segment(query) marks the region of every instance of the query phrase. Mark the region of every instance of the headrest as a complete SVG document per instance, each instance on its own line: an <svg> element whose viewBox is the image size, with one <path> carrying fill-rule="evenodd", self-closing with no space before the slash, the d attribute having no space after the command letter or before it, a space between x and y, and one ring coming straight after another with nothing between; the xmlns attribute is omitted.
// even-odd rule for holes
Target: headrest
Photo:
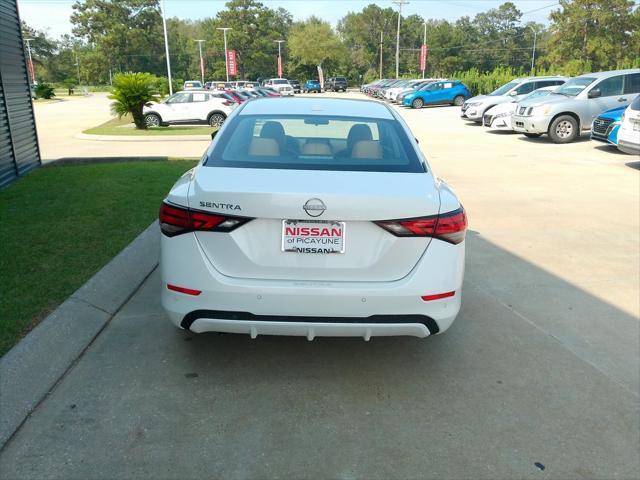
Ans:
<svg viewBox="0 0 640 480"><path fill-rule="evenodd" d="M372 134L371 130L369 126L365 124L355 124L350 128L347 139L347 148L353 148L353 147L357 141L372 140Z"/></svg>
<svg viewBox="0 0 640 480"><path fill-rule="evenodd" d="M281 123L273 121L268 121L263 124L260 134L260 137L265 138L273 138L277 139L285 137L285 132L283 127Z"/></svg>
<svg viewBox="0 0 640 480"><path fill-rule="evenodd" d="M382 151L380 145L378 141L366 140L355 142L353 147L351 157L355 159L382 159Z"/></svg>
<svg viewBox="0 0 640 480"><path fill-rule="evenodd" d="M265 138L253 137L249 146L248 154L252 156L277 156L280 154L280 150L278 144L276 140L271 138Z"/></svg>

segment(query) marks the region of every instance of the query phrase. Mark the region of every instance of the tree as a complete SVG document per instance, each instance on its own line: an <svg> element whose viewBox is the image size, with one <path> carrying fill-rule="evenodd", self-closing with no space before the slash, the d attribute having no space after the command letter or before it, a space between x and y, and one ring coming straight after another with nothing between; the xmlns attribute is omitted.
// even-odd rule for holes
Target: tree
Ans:
<svg viewBox="0 0 640 480"><path fill-rule="evenodd" d="M216 28L232 28L227 32L228 48L236 51L236 58L239 78L254 78L261 75L274 75L276 70L277 46L275 40L286 39L292 20L291 15L284 9L271 9L256 0L232 0L226 3L226 9L219 12L215 18L203 20L201 26L202 38L206 40L204 47L204 53L208 64L213 66L214 78L224 78L225 68L223 33Z"/></svg>
<svg viewBox="0 0 640 480"><path fill-rule="evenodd" d="M156 87L158 79L154 76L148 73L122 73L116 75L113 79L113 93L108 97L114 101L111 106L112 112L120 118L124 115L131 114L137 129L147 129L143 113L143 107L147 105L151 102L159 99L156 94Z"/></svg>
<svg viewBox="0 0 640 480"><path fill-rule="evenodd" d="M97 55L93 60L95 65L92 69L99 70L103 77L108 74L109 69L124 71L143 71L155 73L162 73L165 60L162 25L158 0L78 0L72 5L73 11L70 19L73 26L73 33L86 42Z"/></svg>
<svg viewBox="0 0 640 480"><path fill-rule="evenodd" d="M313 16L305 21L293 25L289 35L289 50L292 58L312 71L317 66L323 67L326 63L338 63L342 55L346 53L340 40L333 30L328 22L325 22Z"/></svg>
<svg viewBox="0 0 640 480"><path fill-rule="evenodd" d="M612 69L619 65L632 63L638 59L640 48L638 34L640 27L640 17L637 7L634 12L634 2L629 0L560 0L560 10L553 11L550 15L551 23L550 27L551 33L548 44L546 62L556 67L567 67L575 71Z"/></svg>
<svg viewBox="0 0 640 480"><path fill-rule="evenodd" d="M395 57L395 41L397 22L397 13L391 8L381 8L374 4L370 4L360 12L350 12L338 22L337 29L344 46L351 58L358 67L358 71L361 75L368 70L377 72L379 68L379 54L381 34L382 32L383 52L383 76L387 76L387 72L394 70L394 64L391 60Z"/></svg>

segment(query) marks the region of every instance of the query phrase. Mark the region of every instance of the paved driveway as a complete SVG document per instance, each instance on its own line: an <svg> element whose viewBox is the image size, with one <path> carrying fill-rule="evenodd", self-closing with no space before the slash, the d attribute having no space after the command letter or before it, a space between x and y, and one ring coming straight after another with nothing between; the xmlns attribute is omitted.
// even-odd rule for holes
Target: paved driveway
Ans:
<svg viewBox="0 0 640 480"><path fill-rule="evenodd" d="M70 157L136 157L161 156L199 158L207 147L209 141L187 140L167 140L156 139L152 142L136 141L134 137L127 141L114 142L82 139L77 137L82 131L99 125L112 118L110 107L111 101L107 97L108 93L94 93L85 97L61 97L62 101L47 103L35 103L34 110L41 153L44 162Z"/></svg>
<svg viewBox="0 0 640 480"><path fill-rule="evenodd" d="M461 122L454 107L403 112L437 173L455 187L469 214L468 257L462 314L447 333L429 339L377 338L368 343L355 339L306 339L187 334L172 327L158 305L159 275L155 271L0 453L0 470L5 478L404 478L636 478L640 467L640 379L638 305L639 278L640 190L638 171L627 164L638 160L599 148L587 141L560 147L515 135L493 134Z"/></svg>

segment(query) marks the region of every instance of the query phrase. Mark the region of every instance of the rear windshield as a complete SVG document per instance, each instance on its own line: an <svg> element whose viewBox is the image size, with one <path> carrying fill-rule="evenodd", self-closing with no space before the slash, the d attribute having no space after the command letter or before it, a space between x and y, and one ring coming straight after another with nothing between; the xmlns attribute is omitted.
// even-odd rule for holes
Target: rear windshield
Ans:
<svg viewBox="0 0 640 480"><path fill-rule="evenodd" d="M394 120L352 117L277 115L238 115L227 125L207 155L206 166L245 168L346 171L412 172L424 172L423 167L407 135L398 121Z"/></svg>
<svg viewBox="0 0 640 480"><path fill-rule="evenodd" d="M282 79L277 79L279 80L272 80L272 83L275 84L286 84L290 83L286 80Z"/></svg>
<svg viewBox="0 0 640 480"><path fill-rule="evenodd" d="M636 111L640 110L640 95L638 95L635 99L630 105L630 109Z"/></svg>

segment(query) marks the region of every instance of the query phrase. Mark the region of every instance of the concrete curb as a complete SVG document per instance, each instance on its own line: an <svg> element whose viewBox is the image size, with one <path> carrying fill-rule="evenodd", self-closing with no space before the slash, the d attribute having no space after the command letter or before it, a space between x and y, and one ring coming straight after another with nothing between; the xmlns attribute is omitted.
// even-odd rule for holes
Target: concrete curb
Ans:
<svg viewBox="0 0 640 480"><path fill-rule="evenodd" d="M51 167L71 165L96 164L113 163L119 163L143 161L170 161L169 157L163 156L151 156L145 157L141 156L129 157L97 157L93 156L91 157L65 157L54 159L43 159L43 167ZM199 159L195 158L193 159L197 160Z"/></svg>
<svg viewBox="0 0 640 480"><path fill-rule="evenodd" d="M187 141L211 141L211 135L158 135L142 137L122 135L99 135L79 133L73 136L78 139L87 140L113 142L148 142L171 141L178 141L182 142Z"/></svg>
<svg viewBox="0 0 640 480"><path fill-rule="evenodd" d="M0 450L45 397L123 305L157 266L159 257L160 239L158 223L154 222L132 242L72 295L23 339L0 359Z"/></svg>

